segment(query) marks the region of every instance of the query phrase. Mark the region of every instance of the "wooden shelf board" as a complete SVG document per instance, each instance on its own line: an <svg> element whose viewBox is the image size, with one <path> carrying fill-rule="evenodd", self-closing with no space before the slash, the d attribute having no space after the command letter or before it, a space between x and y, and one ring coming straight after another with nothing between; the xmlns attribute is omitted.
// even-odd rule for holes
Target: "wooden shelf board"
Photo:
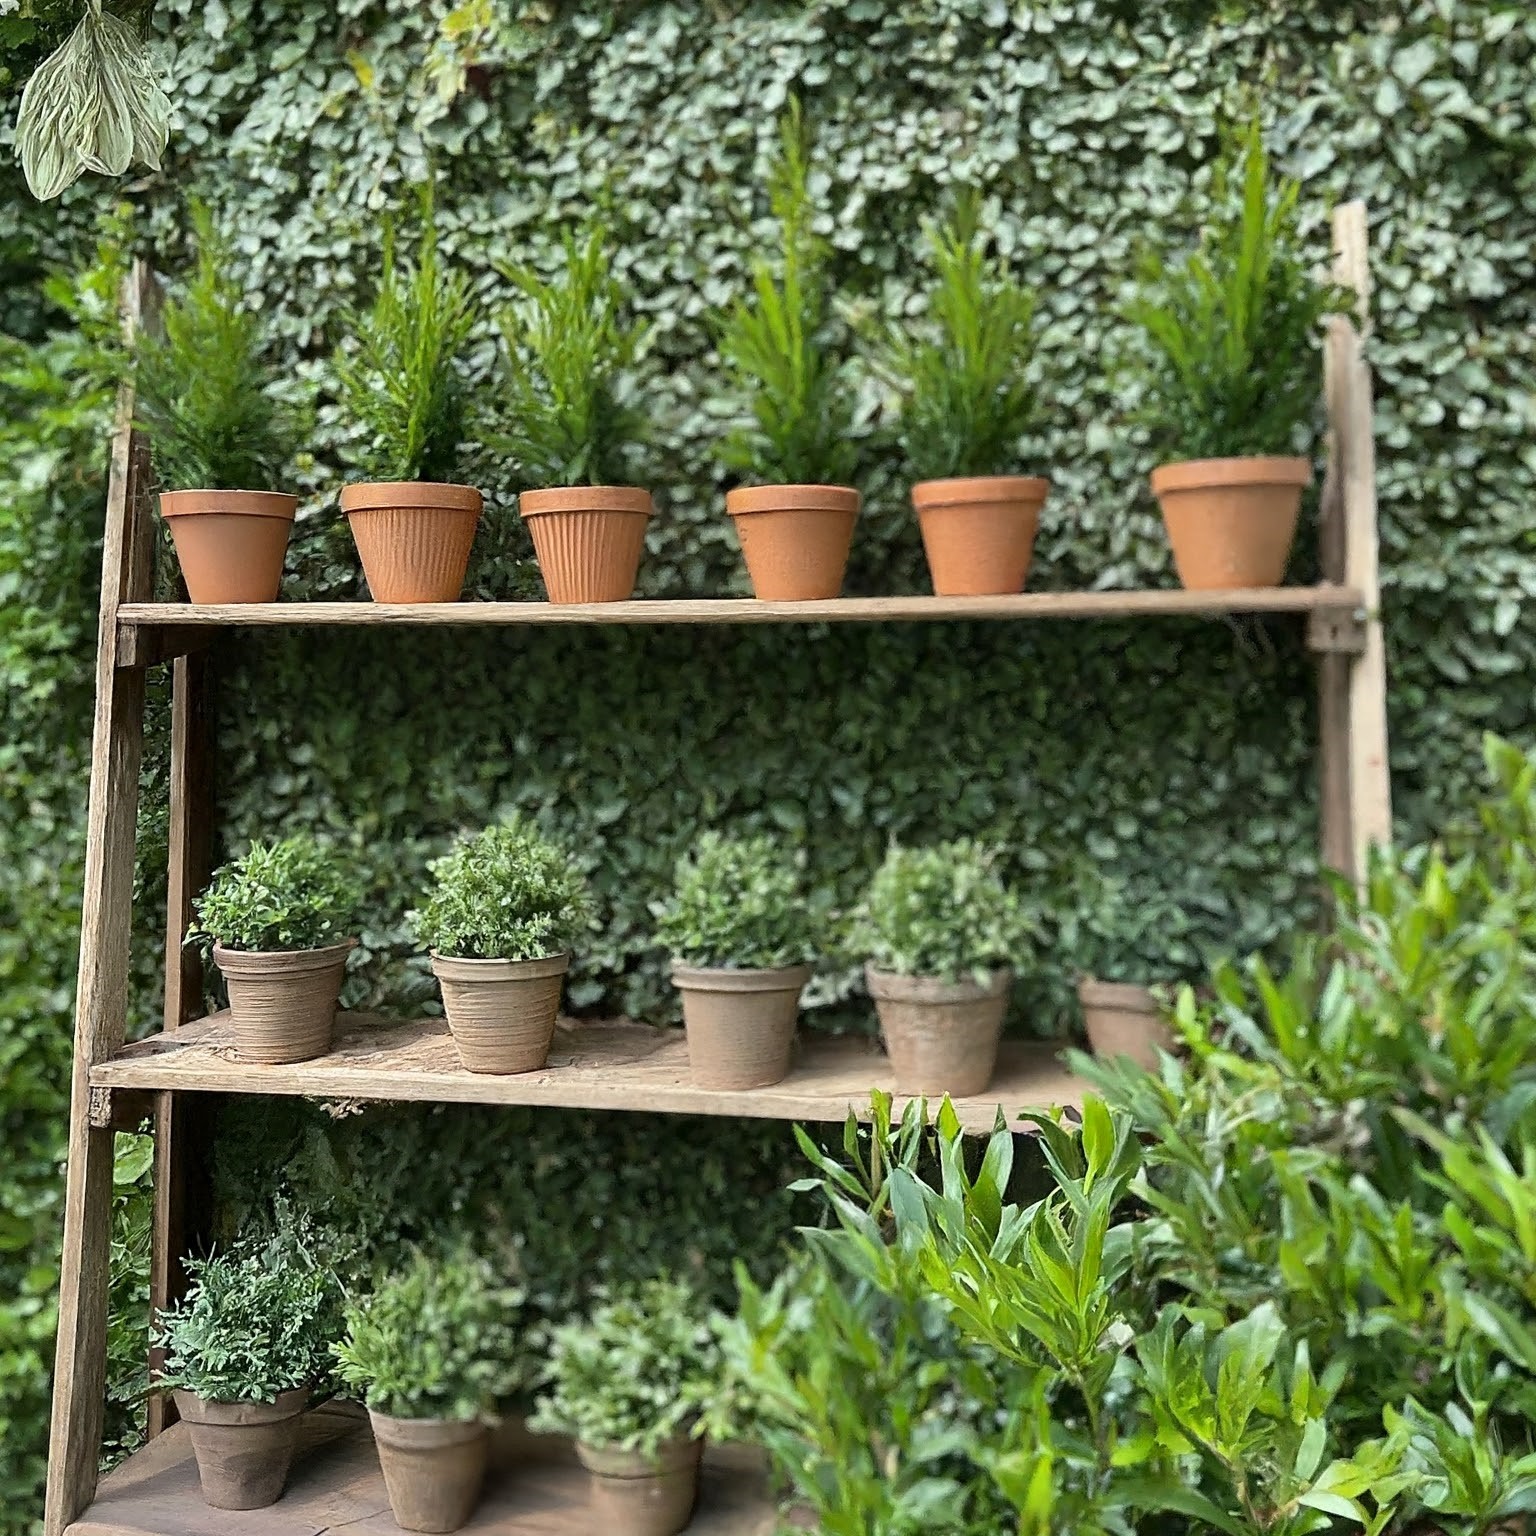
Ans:
<svg viewBox="0 0 1536 1536"><path fill-rule="evenodd" d="M236 1060L228 1012L128 1046L90 1072L91 1087L309 1096L315 1098L480 1103L837 1122L852 1112L867 1115L871 1089L893 1087L888 1063L877 1043L863 1038L803 1036L790 1075L772 1087L738 1092L700 1088L691 1082L683 1032L632 1023L561 1021L545 1070L506 1076L469 1073L461 1068L444 1019L396 1021L365 1014L339 1014L335 1047L328 1056L288 1066L259 1065ZM1080 1104L1083 1085L1057 1062L1055 1045L1005 1040L992 1085L984 1094L954 1102L965 1128L984 1134L993 1128L999 1106L1011 1121L1021 1110Z"/></svg>
<svg viewBox="0 0 1536 1536"><path fill-rule="evenodd" d="M1326 583L1318 586L1267 588L1203 592L1178 589L1035 592L993 597L948 598L925 595L849 598L807 602L761 602L751 599L635 600L605 604L559 605L546 602L474 602L388 605L369 602L305 602L228 605L129 603L118 608L119 624L129 631L242 626L276 627L382 625L738 624L753 623L922 621L969 619L1085 619L1145 616L1213 616L1244 613L1301 613L1354 610L1360 606L1360 595L1351 589Z"/></svg>
<svg viewBox="0 0 1536 1536"><path fill-rule="evenodd" d="M343 1405L326 1405L300 1420L300 1447L282 1499L264 1510L216 1511L202 1500L186 1426L179 1423L154 1439L104 1479L86 1513L67 1527L66 1536L319 1536L344 1529L348 1536L401 1536L390 1510L366 1417ZM593 1536L587 1506L588 1478L563 1441L530 1436L514 1421L497 1433L483 1499L463 1531L466 1536ZM688 1536L768 1536L777 1528L758 1453L734 1445L706 1452L700 1498Z"/></svg>

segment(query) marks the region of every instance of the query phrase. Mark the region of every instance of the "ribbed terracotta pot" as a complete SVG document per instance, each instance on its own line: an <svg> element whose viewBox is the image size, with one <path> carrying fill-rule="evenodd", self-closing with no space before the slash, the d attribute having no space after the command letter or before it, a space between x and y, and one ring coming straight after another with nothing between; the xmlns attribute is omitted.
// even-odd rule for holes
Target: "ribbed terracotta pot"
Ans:
<svg viewBox="0 0 1536 1536"><path fill-rule="evenodd" d="M341 508L347 515L373 601L383 603L456 602L461 594L482 505L481 492L468 486L423 482L380 482L348 485L341 492Z"/></svg>
<svg viewBox="0 0 1536 1536"><path fill-rule="evenodd" d="M490 1428L480 1421L394 1418L370 1409L370 1419L388 1496L396 1524L408 1531L440 1533L455 1531L467 1522L479 1498L487 1468Z"/></svg>
<svg viewBox="0 0 1536 1536"><path fill-rule="evenodd" d="M670 975L681 995L691 1078L700 1087L727 1090L745 1090L777 1084L787 1073L791 1062L801 992L812 972L809 966L766 969L698 968L674 962Z"/></svg>
<svg viewBox="0 0 1536 1536"><path fill-rule="evenodd" d="M1158 498L1180 580L1190 590L1219 590L1280 586L1297 527L1302 491L1312 480L1311 462L1301 457L1249 457L1181 462L1161 466L1151 473L1151 487Z"/></svg>
<svg viewBox="0 0 1536 1536"><path fill-rule="evenodd" d="M1104 982L1085 977L1079 981L1077 990L1088 1041L1095 1055L1108 1058L1124 1055L1151 1072L1158 1069L1158 1050L1173 1050L1174 1033L1149 989L1131 984Z"/></svg>
<svg viewBox="0 0 1536 1536"><path fill-rule="evenodd" d="M330 1050L334 1020L348 956L358 940L352 939L315 950L264 952L241 951L214 946L213 957L226 981L237 1056L243 1061L264 1064L281 1064L302 1061L326 1054Z"/></svg>
<svg viewBox="0 0 1536 1536"><path fill-rule="evenodd" d="M430 961L442 991L445 1013L463 1067L472 1073L513 1074L539 1070L546 1064L559 1010L564 977L571 961L569 953L525 961L447 957L434 952Z"/></svg>
<svg viewBox="0 0 1536 1536"><path fill-rule="evenodd" d="M297 1420L308 1404L311 1389L307 1386L280 1394L273 1403L205 1400L188 1391L176 1390L173 1394L179 1416L188 1428L205 1502L215 1508L230 1510L264 1509L277 1501L283 1492L294 1451Z"/></svg>
<svg viewBox="0 0 1536 1536"><path fill-rule="evenodd" d="M997 969L984 986L971 981L951 982L934 978L900 976L866 967L866 983L875 1002L881 1031L894 1073L896 1092L907 1095L967 1097L984 1091L992 1079L1012 978L1010 969Z"/></svg>
<svg viewBox="0 0 1536 1536"><path fill-rule="evenodd" d="M577 1456L591 1475L588 1529L596 1536L677 1536L690 1522L696 1500L702 1445L698 1440L677 1440L665 1443L651 1460L632 1452L603 1449L577 1443Z"/></svg>
<svg viewBox="0 0 1536 1536"><path fill-rule="evenodd" d="M933 480L916 483L911 490L935 594L943 596L999 595L1021 593L1027 580L1042 506L1049 491L1049 481L1041 477L989 476Z"/></svg>
<svg viewBox="0 0 1536 1536"><path fill-rule="evenodd" d="M650 492L639 488L598 486L529 490L519 496L519 511L528 527L551 603L600 603L626 600L632 596L653 504Z"/></svg>
<svg viewBox="0 0 1536 1536"><path fill-rule="evenodd" d="M286 494L258 491L188 490L162 493L159 499L160 511L170 529L190 601L195 604L260 603L273 602L278 595L287 545L296 513L297 498Z"/></svg>
<svg viewBox="0 0 1536 1536"><path fill-rule="evenodd" d="M839 597L861 499L860 492L848 487L817 485L744 486L727 492L727 513L732 517L756 597L764 601L830 600Z"/></svg>

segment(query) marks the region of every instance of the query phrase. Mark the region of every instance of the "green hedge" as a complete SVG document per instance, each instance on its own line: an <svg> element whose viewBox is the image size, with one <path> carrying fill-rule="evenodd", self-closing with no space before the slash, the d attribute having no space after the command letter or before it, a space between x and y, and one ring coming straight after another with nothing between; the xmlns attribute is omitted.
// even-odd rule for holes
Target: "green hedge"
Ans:
<svg viewBox="0 0 1536 1536"><path fill-rule="evenodd" d="M657 330L642 382L655 433L648 472L661 505L642 577L647 594L744 591L712 450L727 420L707 326L770 234L762 182L778 108L795 85L819 134L818 198L845 294L867 317L903 312L922 279L918 225L957 180L980 184L1004 249L1041 292L1042 343L1034 366L1047 410L1028 460L1053 476L1033 581L1053 587L1172 580L1139 441L1105 366L1124 333L1115 315L1139 240L1198 227L1222 130L1258 106L1279 159L1300 174L1320 259L1330 200L1362 195L1372 207L1382 533L1398 825L1418 837L1464 796L1484 728L1530 743L1536 666L1536 199L1536 111L1529 95L1536 22L1511 0L1144 6L1100 0L825 0L818 4L460 6L447 15L411 4L162 0L154 15L180 111L164 176L131 183L141 245L171 270L184 264L184 194L199 189L234 236L242 275L272 318L285 388L319 409L294 475L311 496L294 550L292 595L358 593L356 560L331 503L346 433L330 401L328 352L377 265L380 214L432 157L446 242L490 295L495 257L542 260L595 200L611 207L620 262ZM891 836L994 835L1050 925L1051 961L1019 990L1017 1028L1066 1029L1066 983L1077 966L1190 968L1206 946L1270 944L1312 913L1315 828L1310 670L1292 623L1131 625L240 639L220 651L223 831L227 844L307 824L351 838L374 873L375 913L355 999L406 1008L428 990L400 920L425 860L455 828L522 805L565 834L592 866L606 921L574 977L580 1006L661 1018L671 1007L644 907L700 822L775 826L808 838L815 875L847 898ZM20 1064L4 1088L4 1114L28 1151L6 1192L5 1296L28 1277L37 1301L0 1308L9 1529L38 1472L78 848L83 732L88 717L89 573L99 412L56 423L69 398L41 374L21 421L25 495L4 484L0 579L63 585L6 656L36 707L8 699L3 825L25 852L5 910L4 1041ZM922 590L920 545L883 445L879 387L867 382L859 403L870 459L851 590ZM89 177L48 210L28 206L8 166L0 208L0 263L20 279L84 251L104 189ZM626 1244L661 1254L674 1205L702 1187L674 1122L620 1117L604 1135L676 1192L649 1200ZM537 591L500 466L475 466L492 500L472 579L477 594ZM135 1027L155 1017L154 911L164 814L149 810ZM728 1248L741 1215L715 1190L694 1234L701 1253ZM829 1028L866 1020L843 971L824 982L816 1013ZM783 1142L756 1130L741 1146L742 1183L779 1164ZM534 1163L567 1143L569 1125L530 1117L521 1153ZM6 296L5 325L37 331L25 281ZM68 335L31 353L45 374L68 368ZM548 1264L591 1241L544 1228ZM494 354L488 325L473 364L483 382ZM422 1147L453 1118L419 1113ZM228 1208L263 1197L254 1178Z"/></svg>

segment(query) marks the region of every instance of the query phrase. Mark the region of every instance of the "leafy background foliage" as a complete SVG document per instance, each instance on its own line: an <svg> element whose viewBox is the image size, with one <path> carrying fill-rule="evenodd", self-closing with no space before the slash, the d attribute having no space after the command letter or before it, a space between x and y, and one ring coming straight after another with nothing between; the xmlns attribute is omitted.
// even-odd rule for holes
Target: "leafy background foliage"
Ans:
<svg viewBox="0 0 1536 1536"><path fill-rule="evenodd" d="M1040 296L1030 380L1045 407L1026 465L1052 475L1034 579L1053 586L1172 578L1144 475L1153 460L1100 362L1126 338L1117 315L1142 237L1199 226L1223 129L1259 105L1279 166L1303 177L1303 229L1321 256L1328 200L1363 195L1373 208L1379 467L1397 813L1417 836L1465 797L1483 727L1530 740L1536 648L1536 406L1536 121L1529 95L1536 22L1508 0L1134 6L1122 0L852 0L695 9L679 5L423 8L412 4L161 0L153 25L178 111L162 177L129 181L142 243L168 271L188 267L184 194L200 189L235 244L237 274L273 325L284 396L319 403L314 441L295 445L292 484L309 494L292 551L291 595L361 595L356 556L330 503L351 429L334 402L332 348L377 281L381 215L434 158L442 239L482 298L503 292L496 259L556 267L561 235L609 195L616 266L653 331L636 387L656 430L643 478L663 492L641 578L646 593L748 590L720 504L719 439L732 420L711 361L709 315L746 288L752 256L774 248L764 179L791 84L817 130L812 192L839 286L879 324L915 304L921 217L941 212L952 180L977 182L1000 248ZM895 833L908 842L971 832L1010 847L1009 873L1046 922L1045 957L1019 993L1022 1027L1061 1027L1071 972L1192 974L1205 946L1267 944L1310 910L1314 840L1311 676L1293 625L1154 625L815 632L260 639L223 654L221 790L228 846L306 826L352 839L374 859L371 922L352 997L415 1008L430 988L402 917L451 833L520 806L536 813L589 863L604 922L572 979L581 1007L662 1017L671 1004L647 908L702 822L808 834L812 880L851 902ZM53 1321L62 1119L75 939L106 393L78 386L92 348L39 280L88 256L106 189L89 177L40 210L0 166L0 719L0 987L7 1163L0 1258L0 1506L6 1531L26 1527L38 1483ZM319 1201L341 1188L317 1147L343 1147L377 1227L410 1225L414 1184L442 1188L465 1124L502 1159L465 1158L459 1208L508 1197L512 1169L543 1168L554 1210L511 1204L549 1286L577 1289L572 1252L612 1263L611 1238L648 1257L688 1237L709 1264L739 1239L759 1253L784 1138L774 1127L378 1110L310 1128L308 1164L265 1155L225 1188L231 1212L285 1168ZM895 475L873 454L849 589L923 590L920 543ZM465 466L492 496L472 575L477 592L536 594L505 464ZM135 1027L155 1018L163 800L144 816ZM1 139L25 68L73 22L49 16L7 68ZM496 339L488 321L470 346L471 389L492 377ZM148 788L162 789L164 691L156 680ZM813 1013L868 1018L839 1000L853 973L823 980ZM855 404L862 432L883 392L866 381ZM413 1148L410 1180L393 1181L402 1137Z"/></svg>

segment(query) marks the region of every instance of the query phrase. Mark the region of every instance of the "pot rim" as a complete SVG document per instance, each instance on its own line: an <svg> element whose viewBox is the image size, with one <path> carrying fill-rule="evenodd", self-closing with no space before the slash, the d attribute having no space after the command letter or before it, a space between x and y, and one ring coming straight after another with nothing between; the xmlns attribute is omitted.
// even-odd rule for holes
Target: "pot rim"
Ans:
<svg viewBox="0 0 1536 1536"><path fill-rule="evenodd" d="M1077 992L1080 1004L1085 1008L1105 1009L1126 1012L1157 1015L1161 1010L1156 998L1149 987L1133 983L1105 981L1089 976L1084 976L1078 979Z"/></svg>
<svg viewBox="0 0 1536 1536"><path fill-rule="evenodd" d="M596 485L544 487L524 491L518 495L518 513L526 519L567 513L598 512L620 515L641 515L648 518L654 515L653 496L647 488L629 486Z"/></svg>
<svg viewBox="0 0 1536 1536"><path fill-rule="evenodd" d="M579 1462L593 1475L625 1481L639 1481L674 1475L697 1464L702 1457L703 1445L699 1438L680 1435L662 1443L654 1458L646 1458L639 1452L592 1445L579 1440L574 1443Z"/></svg>
<svg viewBox="0 0 1536 1536"><path fill-rule="evenodd" d="M259 517L291 523L295 520L299 497L290 493L258 490L208 488L191 488L158 493L160 516L169 519L200 516L236 516ZM210 504L209 498L217 498L217 504Z"/></svg>
<svg viewBox="0 0 1536 1536"><path fill-rule="evenodd" d="M1174 461L1160 465L1151 472L1150 482L1155 494L1171 491L1200 490L1227 485L1265 485L1305 487L1313 481L1312 460L1301 456L1254 456Z"/></svg>
<svg viewBox="0 0 1536 1536"><path fill-rule="evenodd" d="M312 949L256 951L227 948L216 943L211 951L215 962L226 975L233 969L236 973L261 974L277 971L294 973L325 969L339 960L343 961L361 941L355 937L349 937L335 944Z"/></svg>
<svg viewBox="0 0 1536 1536"><path fill-rule="evenodd" d="M172 1392L180 1417L190 1424L202 1424L232 1427L261 1426L280 1422L297 1416L306 1410L313 1390L309 1383L279 1393L271 1403L253 1399L206 1399L186 1389L176 1387Z"/></svg>
<svg viewBox="0 0 1536 1536"><path fill-rule="evenodd" d="M452 1419L437 1417L410 1418L385 1414L371 1407L368 1412L375 1440L401 1449L429 1449L469 1443L490 1433L490 1426L484 1418Z"/></svg>
<svg viewBox="0 0 1536 1536"><path fill-rule="evenodd" d="M572 951L566 950L554 955L518 960L445 956L434 950L429 952L432 972L438 977L460 982L496 983L542 979L567 973L572 959Z"/></svg>
<svg viewBox="0 0 1536 1536"><path fill-rule="evenodd" d="M1037 512L1051 489L1051 480L1041 476L1011 475L947 477L915 482L910 486L910 495L914 508L920 512L953 506L983 503L1015 506L1024 502L1026 511Z"/></svg>
<svg viewBox="0 0 1536 1536"><path fill-rule="evenodd" d="M726 511L732 517L774 513L812 511L843 516L858 514L862 507L862 493L849 485L806 484L761 484L735 487L726 493Z"/></svg>
<svg viewBox="0 0 1536 1536"><path fill-rule="evenodd" d="M761 968L711 967L692 966L674 959L671 963L670 976L677 989L719 993L752 993L800 991L809 981L813 972L809 963L781 967Z"/></svg>
<svg viewBox="0 0 1536 1536"><path fill-rule="evenodd" d="M352 482L343 486L340 495L341 510L346 514L374 510L442 510L480 513L483 507L483 495L477 488L450 482L368 482Z"/></svg>
<svg viewBox="0 0 1536 1536"><path fill-rule="evenodd" d="M870 963L864 967L866 985L872 997L891 1001L928 1003L969 1002L1005 996L1012 985L1014 973L1011 966L993 967L990 982L982 984L966 979L957 982L938 977L910 976L879 970Z"/></svg>

